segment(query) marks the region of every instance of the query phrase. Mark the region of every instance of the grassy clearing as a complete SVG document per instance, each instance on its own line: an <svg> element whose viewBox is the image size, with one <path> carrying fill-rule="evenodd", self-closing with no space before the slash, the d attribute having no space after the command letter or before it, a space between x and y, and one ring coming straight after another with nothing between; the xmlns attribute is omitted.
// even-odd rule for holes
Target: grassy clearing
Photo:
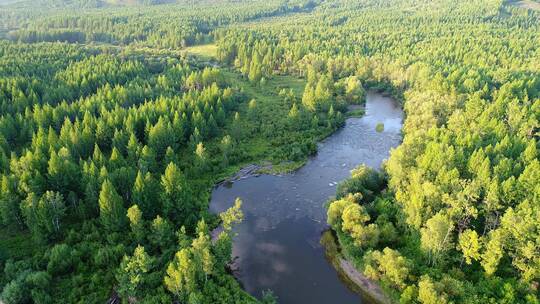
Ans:
<svg viewBox="0 0 540 304"><path fill-rule="evenodd" d="M295 94L297 98L301 99L303 94L306 83L304 79L297 78L292 76L284 76L278 75L269 80L265 88L271 88L278 92L282 89L292 89Z"/></svg>
<svg viewBox="0 0 540 304"><path fill-rule="evenodd" d="M186 48L186 52L191 55L196 56L204 60L206 60L215 59L217 55L217 45L215 44L206 44L204 45L199 45L193 46Z"/></svg>
<svg viewBox="0 0 540 304"><path fill-rule="evenodd" d="M279 174L292 172L304 165L307 160L307 155L303 160L290 161L278 153L282 147L263 135L265 129L262 125L263 121L276 128L282 129L292 104L278 94L282 89L292 90L298 102L300 102L306 83L304 79L288 76L276 75L266 81L264 85L252 83L240 73L231 68L220 67L221 72L229 86L241 91L246 97L246 101L239 105L238 110L243 131L242 137L237 143L236 150L241 151L242 156L239 162L225 167L222 172L214 176L211 180L217 182L226 179L238 172L241 168L251 164L258 164L264 167L258 173L267 174ZM222 137L220 136L205 143L207 150L217 153ZM256 116L250 115L248 104L253 98L256 102ZM223 134L232 134L232 125L228 124L223 130ZM314 136L314 130L304 130L305 136L309 137ZM200 52L197 56L197 63L201 61ZM326 134L316 137L317 139L323 138ZM284 135L276 134L276 138ZM196 52L201 48L197 47Z"/></svg>
<svg viewBox="0 0 540 304"><path fill-rule="evenodd" d="M224 70L223 73L225 76L227 81L233 85L243 88L244 92L249 96L263 102L271 102L274 107L277 103L279 106L279 102L276 102L276 98L279 98L279 92L282 88L287 90L292 89L296 97L300 99L303 93L306 84L305 80L291 76L276 75L269 79L264 86L251 84L239 73L228 70Z"/></svg>
<svg viewBox="0 0 540 304"><path fill-rule="evenodd" d="M292 90L298 100L300 100L304 90L305 84L305 80L290 76L275 75L263 85L250 83L244 76L235 71L224 69L222 71L228 83L233 87L238 87L248 98L248 100L254 99L256 101L257 113L256 121L270 122L270 124L275 126L282 125L292 105L278 94L283 89L288 90ZM294 171L303 165L306 161L285 161L282 159L274 159L273 155L277 147L273 143L263 136L258 137L251 137L240 144L241 148L252 161L258 163L271 160L273 164L270 169L265 170L260 173L282 173ZM253 118L249 118L247 101L239 109L247 128L253 124ZM258 134L264 130L252 130Z"/></svg>

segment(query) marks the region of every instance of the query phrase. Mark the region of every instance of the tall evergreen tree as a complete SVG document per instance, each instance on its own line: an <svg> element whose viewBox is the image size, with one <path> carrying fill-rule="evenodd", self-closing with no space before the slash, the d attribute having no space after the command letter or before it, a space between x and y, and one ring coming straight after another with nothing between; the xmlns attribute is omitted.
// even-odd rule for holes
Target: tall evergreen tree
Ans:
<svg viewBox="0 0 540 304"><path fill-rule="evenodd" d="M102 225L106 228L111 231L118 231L124 227L126 220L126 211L123 205L123 200L117 192L113 185L109 180L105 180L102 185L101 190L99 196L99 200L100 218Z"/></svg>

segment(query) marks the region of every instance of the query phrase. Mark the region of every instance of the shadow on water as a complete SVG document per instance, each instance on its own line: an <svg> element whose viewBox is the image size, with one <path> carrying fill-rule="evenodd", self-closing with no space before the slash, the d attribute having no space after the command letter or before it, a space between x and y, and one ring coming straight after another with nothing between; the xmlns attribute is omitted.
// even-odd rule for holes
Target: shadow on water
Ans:
<svg viewBox="0 0 540 304"><path fill-rule="evenodd" d="M326 210L324 206L329 197L334 195L337 183L347 178L351 170L363 163L369 166L378 168L388 156L391 149L400 144L403 113L395 101L378 93L369 92L367 97L366 113L362 118L349 118L345 126L319 144L318 153L303 167L292 174L281 176L263 175L236 181L231 185L218 187L213 191L210 210L215 213L223 211L230 207L237 196L243 200L244 221L234 229L238 234L235 238L233 248L235 275L242 283L246 291L259 298L263 290L271 289L278 297L280 303L362 303L362 297L350 290L342 283L333 267L325 258L324 248L320 244L321 234L326 227ZM380 123L384 124L384 130L378 133L375 128Z"/></svg>

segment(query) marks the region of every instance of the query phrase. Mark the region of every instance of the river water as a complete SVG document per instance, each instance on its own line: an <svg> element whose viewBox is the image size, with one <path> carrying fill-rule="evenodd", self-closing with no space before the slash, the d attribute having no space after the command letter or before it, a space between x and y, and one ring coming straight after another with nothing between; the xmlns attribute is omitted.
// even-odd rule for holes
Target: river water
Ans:
<svg viewBox="0 0 540 304"><path fill-rule="evenodd" d="M308 161L306 165L293 173L281 176L265 175L243 179L228 185L220 186L213 190L210 211L218 214L233 205L235 198L240 197L243 201L244 221L235 228L237 235L234 240L233 249L235 275L241 282L246 291L259 298L263 290L272 289L280 304L305 303L315 304L324 303L362 303L361 297L348 289L339 279L337 273L325 258L324 248L319 243L322 231L326 228L326 210L324 205L335 192L337 183L349 177L351 170L361 164L378 168L384 159L388 158L391 149L400 144L403 113L397 102L378 93L368 92L365 115L360 118L351 118L347 120L345 126L319 144L318 153ZM380 123L384 123L384 131L376 132L376 126Z"/></svg>

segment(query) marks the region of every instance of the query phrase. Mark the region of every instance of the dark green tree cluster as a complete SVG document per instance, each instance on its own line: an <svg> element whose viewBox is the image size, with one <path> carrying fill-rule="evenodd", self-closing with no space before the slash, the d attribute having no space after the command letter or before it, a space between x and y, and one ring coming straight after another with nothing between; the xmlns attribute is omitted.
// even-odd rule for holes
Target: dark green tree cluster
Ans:
<svg viewBox="0 0 540 304"><path fill-rule="evenodd" d="M111 296L114 285L123 301L131 302L144 299L150 303L170 301L174 293L167 291L163 282L167 264L173 259L178 237L182 245L193 240L194 247L203 246L204 258L214 261L203 285L206 291L197 299L206 303L216 303L215 298L224 297L222 302L252 302L225 271L230 258L231 234L221 236L215 245L210 246L208 227L203 230L204 219L215 224L216 220L207 213L207 183L213 181L209 176L235 161L234 140L223 131L243 98L240 92L227 87L220 70L213 68L198 69L181 59L170 56L165 60L154 61L151 54L140 60L126 53L120 54L94 49L77 50L68 45L18 45L2 42L2 81L0 100L2 111L0 118L1 189L0 198L0 230L24 233L30 231L34 249L22 258L10 250L0 261L4 271L0 279L3 288L1 299L6 303L49 303L61 298L67 302L102 302ZM222 142L223 148L208 154L203 144L213 140Z"/></svg>
<svg viewBox="0 0 540 304"><path fill-rule="evenodd" d="M304 9L292 2L285 4L231 4L219 9L203 5L205 13L152 9L141 15L129 9L112 13L99 10L68 15L63 9L36 17L24 7L10 11L19 25L27 18L32 18L28 26L15 34L31 33L33 25L40 29L26 42L66 41L30 43L0 41L0 230L7 235L1 238L0 265L4 270L0 276L1 298L4 303L51 303L56 301L98 303L117 297L124 302L159 303L177 301L197 303L251 303L256 301L241 290L237 282L227 273L232 247L231 225L240 218L239 204L218 219L207 211L210 188L222 175L241 162L265 159L276 160L303 160L316 149L315 140L332 131L344 121L340 113L310 112L301 105L300 92L274 90L275 84L266 85L265 81L251 82L248 75L238 83L230 79L231 74L171 51L139 47L150 46L156 48L176 46L170 39L183 40L179 27L192 27L199 37L189 43L204 42L212 26ZM117 38L101 41L116 43L119 38L132 45L124 48L107 45L80 45L90 32L94 35L102 31ZM249 149L265 138L272 139L262 155ZM220 222L226 231L211 241L209 230ZM84 33L74 40L63 35L63 31ZM254 87L257 91L254 96L243 87ZM145 35L155 35L156 43Z"/></svg>
<svg viewBox="0 0 540 304"><path fill-rule="evenodd" d="M19 25L17 30L10 31L8 35L11 40L29 43L42 42L53 42L57 41L75 43L99 42L120 45L132 44L160 48L181 48L197 44L207 43L213 41L213 35L212 31L216 28L233 23L247 21L258 18L274 16L305 9L302 1L287 1L275 0L264 2L203 1L201 4L190 1L179 1L177 5L158 6L151 5L177 1L157 0L103 0L75 1L55 0L56 4L46 1L43 9L53 8L52 13L42 16L33 14L30 9L37 4L29 4L29 10L18 10L15 18L6 14L8 18L17 20ZM103 7L89 14L77 10L82 7ZM143 4L150 5L142 9L132 4ZM18 6L26 4L23 0ZM6 24L7 30L11 30L10 26ZM26 25L21 27L21 23Z"/></svg>

